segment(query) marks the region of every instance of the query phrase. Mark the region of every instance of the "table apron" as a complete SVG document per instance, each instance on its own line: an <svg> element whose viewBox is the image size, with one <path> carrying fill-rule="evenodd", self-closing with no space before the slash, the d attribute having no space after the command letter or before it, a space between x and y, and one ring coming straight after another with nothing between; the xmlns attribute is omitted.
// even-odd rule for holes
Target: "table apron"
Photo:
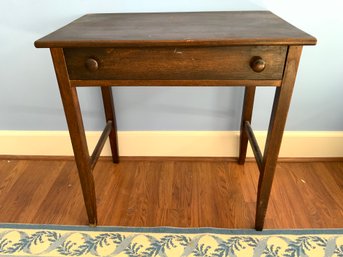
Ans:
<svg viewBox="0 0 343 257"><path fill-rule="evenodd" d="M73 87L87 87L110 86L151 86L162 87L166 86L177 87L209 87L214 86L218 87L235 86L250 86L277 87L281 86L282 80L71 80L69 84Z"/></svg>

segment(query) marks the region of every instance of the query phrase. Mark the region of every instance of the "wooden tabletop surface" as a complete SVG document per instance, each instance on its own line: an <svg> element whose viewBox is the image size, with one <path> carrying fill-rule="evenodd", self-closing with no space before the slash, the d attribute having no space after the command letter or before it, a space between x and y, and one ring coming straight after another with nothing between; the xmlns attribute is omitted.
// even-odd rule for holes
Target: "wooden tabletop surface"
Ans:
<svg viewBox="0 0 343 257"><path fill-rule="evenodd" d="M316 39L310 35L302 31L268 11L236 11L234 12L210 12L176 13L127 13L87 14L56 31L36 41L35 46L39 48L68 47L112 47L135 46L148 46L189 45L191 46L226 45L316 45Z"/></svg>

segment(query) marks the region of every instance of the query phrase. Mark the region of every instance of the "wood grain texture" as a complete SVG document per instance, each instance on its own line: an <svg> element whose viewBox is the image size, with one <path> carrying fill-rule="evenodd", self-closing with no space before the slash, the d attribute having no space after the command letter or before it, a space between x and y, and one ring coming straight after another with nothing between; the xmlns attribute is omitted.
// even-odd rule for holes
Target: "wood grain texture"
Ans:
<svg viewBox="0 0 343 257"><path fill-rule="evenodd" d="M107 123L101 135L97 144L94 149L92 154L90 158L91 168L91 170L93 170L100 156L102 150L105 144L105 143L109 136L112 130L113 126L112 121L107 121Z"/></svg>
<svg viewBox="0 0 343 257"><path fill-rule="evenodd" d="M118 137L117 134L117 124L115 112L114 101L113 97L112 88L110 87L101 87L101 90L105 116L107 122L111 121L112 125L112 127L111 131L109 135L109 139L111 150L112 155L112 159L114 163L118 163L119 161Z"/></svg>
<svg viewBox="0 0 343 257"><path fill-rule="evenodd" d="M259 179L256 209L256 230L262 230L267 207L272 185L273 179L281 144L286 121L291 99L301 54L302 52L302 46L290 46L288 51L283 80L281 87L276 88L268 132L263 156L263 160L261 172Z"/></svg>
<svg viewBox="0 0 343 257"><path fill-rule="evenodd" d="M114 166L111 160L99 161L94 171L96 183L99 225L199 227L203 226L227 228L253 228L258 178L259 173L255 163L248 162L244 165L239 165L234 162L220 161L185 161L179 160L157 161L124 161ZM88 225L88 221L84 205L76 167L73 161L39 160L0 160L0 222ZM343 162L312 162L308 163L278 163L265 222L265 228L343 228Z"/></svg>
<svg viewBox="0 0 343 257"><path fill-rule="evenodd" d="M189 81L196 86L208 81L214 81L214 85L228 81L234 82L250 81L256 85L261 82L282 80L282 84L276 91L263 160L253 136L252 129L248 130L249 139L253 144L261 174L259 178L255 229L262 230L277 160L301 51L303 45L316 43L316 39L289 24L268 11L262 12L233 12L138 14L96 14L86 15L42 39L35 42L36 47L50 47L74 152L89 221L92 226L97 224L97 207L93 176L91 170L100 154L100 149L107 134L103 134L92 158L90 160L76 89L77 84L70 80L101 82L105 111L107 121L113 121L110 137L114 163L118 160L118 154L115 133L115 121L113 100L110 89L104 88L117 79L122 86L122 81L143 81L147 83L151 81L176 81L180 82ZM139 173L135 175L141 184L133 189L142 197L137 205L142 206L139 212L132 215L133 220L143 223L149 222L151 218L148 198L154 202L156 195L153 194L144 174ZM253 95L245 98L249 107L243 110L243 122L250 124L244 118L251 119ZM163 213L184 216L188 215L186 207L169 209ZM220 212L219 203L214 200L212 206L218 216L222 215L223 220L229 220L229 214ZM244 163L246 143L243 137L240 162ZM227 183L218 181L217 188L227 192ZM210 190L200 191L200 197L208 196ZM225 173L227 169L220 166L217 169ZM185 194L184 202L189 203L190 198ZM153 164L144 162L142 169ZM226 206L230 211L232 207L230 200ZM208 179L208 174L204 173L204 182ZM253 89L246 89L251 95ZM158 186L158 178L153 182ZM187 171L182 175L190 175ZM188 182L184 188L190 187ZM232 217L237 217L235 212Z"/></svg>
<svg viewBox="0 0 343 257"><path fill-rule="evenodd" d="M116 46L120 47L139 46L169 45L176 46L186 45L190 46L199 45L291 45L316 44L316 39L295 27L268 11L244 11L240 12L215 12L171 13L154 13L90 14L84 16L78 19L66 26L36 41L34 46L43 48L60 47L111 47Z"/></svg>
<svg viewBox="0 0 343 257"><path fill-rule="evenodd" d="M223 161L236 162L238 157L211 157L173 156L121 156L120 159L122 161L187 161L194 162L201 161L212 162ZM31 155L0 155L0 160L5 160L16 161L21 160L44 161L48 160L65 161L70 161L74 160L74 156L65 156ZM279 157L278 160L279 163L288 162L298 163L319 162L343 162L343 157ZM99 159L103 161L107 161L113 158L110 156L100 156ZM248 162L255 162L255 157L247 157L246 160Z"/></svg>
<svg viewBox="0 0 343 257"><path fill-rule="evenodd" d="M248 137L250 145L254 154L256 161L260 171L263 169L263 157L261 151L254 133L249 121L246 121L245 124L245 131ZM239 163L241 164L240 161Z"/></svg>
<svg viewBox="0 0 343 257"><path fill-rule="evenodd" d="M64 49L65 56L70 79L73 80L237 80L262 79L277 80L282 79L283 71L287 50L287 46L233 46L231 47L158 47L150 48L146 47L128 48L68 48ZM250 61L259 56L265 61L266 65L265 69L261 72L255 72L250 66ZM98 67L95 71L87 65L89 60L97 61Z"/></svg>
<svg viewBox="0 0 343 257"><path fill-rule="evenodd" d="M85 133L80 107L78 98L76 88L70 86L68 73L63 52L63 50L59 48L51 48L51 53L55 69L55 71L59 87L62 101L67 122L76 164L78 168L79 176L83 192L84 200L89 219L89 223L93 225L97 225L96 197L95 193L93 175L92 177L90 158Z"/></svg>
<svg viewBox="0 0 343 257"><path fill-rule="evenodd" d="M244 164L245 162L247 151L248 141L248 137L246 133L245 132L245 122L247 121L251 123L253 111L256 87L245 87L245 88L242 111L240 130L240 137L239 152L239 156L238 163L240 164Z"/></svg>
<svg viewBox="0 0 343 257"><path fill-rule="evenodd" d="M250 86L254 87L259 86L268 86L279 87L281 84L281 80L246 80L241 80L71 80L70 82L71 86L76 87L92 87L101 85L102 87L121 86L179 86L186 87L188 86L193 87L216 86Z"/></svg>

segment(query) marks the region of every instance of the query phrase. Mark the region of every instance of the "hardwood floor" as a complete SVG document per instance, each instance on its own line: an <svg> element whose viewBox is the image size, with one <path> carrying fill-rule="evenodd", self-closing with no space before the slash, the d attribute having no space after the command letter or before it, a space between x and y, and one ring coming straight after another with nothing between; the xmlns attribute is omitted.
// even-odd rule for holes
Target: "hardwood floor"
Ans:
<svg viewBox="0 0 343 257"><path fill-rule="evenodd" d="M255 162L248 162L242 167L235 162L219 161L190 161L157 159L156 161L151 160L123 161L117 165L105 160L99 161L94 172L97 196L99 225L142 226L211 227L234 228L254 228L254 222L258 170ZM73 161L57 160L0 160L0 222L60 224L87 224L87 219L76 169ZM295 163L278 163L264 228L343 228L343 162L317 162Z"/></svg>

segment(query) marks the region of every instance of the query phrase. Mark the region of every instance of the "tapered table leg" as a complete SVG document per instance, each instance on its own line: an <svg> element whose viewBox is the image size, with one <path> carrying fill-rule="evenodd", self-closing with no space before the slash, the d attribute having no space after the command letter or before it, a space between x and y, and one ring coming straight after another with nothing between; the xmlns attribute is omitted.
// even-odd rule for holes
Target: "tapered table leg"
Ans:
<svg viewBox="0 0 343 257"><path fill-rule="evenodd" d="M302 46L290 46L289 49L282 84L276 90L272 111L265 148L263 157L262 170L261 170L258 184L257 203L255 225L256 230L262 230L266 213L277 161L282 139L284 129L288 112L299 62L302 50Z"/></svg>
<svg viewBox="0 0 343 257"><path fill-rule="evenodd" d="M118 146L117 129L115 111L113 99L112 88L110 87L106 87L102 86L101 89L105 113L106 121L112 121L112 129L109 135L110 146L111 146L112 159L114 163L119 163L119 153Z"/></svg>
<svg viewBox="0 0 343 257"><path fill-rule="evenodd" d="M51 53L59 86L61 96L63 104L72 144L76 163L82 188L83 196L88 216L89 224L95 226L97 223L96 199L93 175L91 171L90 157L88 150L84 127L83 123L76 89L75 87L71 87L64 56L63 49L59 48L51 48Z"/></svg>
<svg viewBox="0 0 343 257"><path fill-rule="evenodd" d="M250 124L251 122L253 109L255 92L256 87L245 87L245 93L243 103L242 116L241 120L240 135L240 143L239 156L238 163L240 164L244 164L245 162L247 150L248 141L248 137L244 129L244 127L245 121L249 121Z"/></svg>

